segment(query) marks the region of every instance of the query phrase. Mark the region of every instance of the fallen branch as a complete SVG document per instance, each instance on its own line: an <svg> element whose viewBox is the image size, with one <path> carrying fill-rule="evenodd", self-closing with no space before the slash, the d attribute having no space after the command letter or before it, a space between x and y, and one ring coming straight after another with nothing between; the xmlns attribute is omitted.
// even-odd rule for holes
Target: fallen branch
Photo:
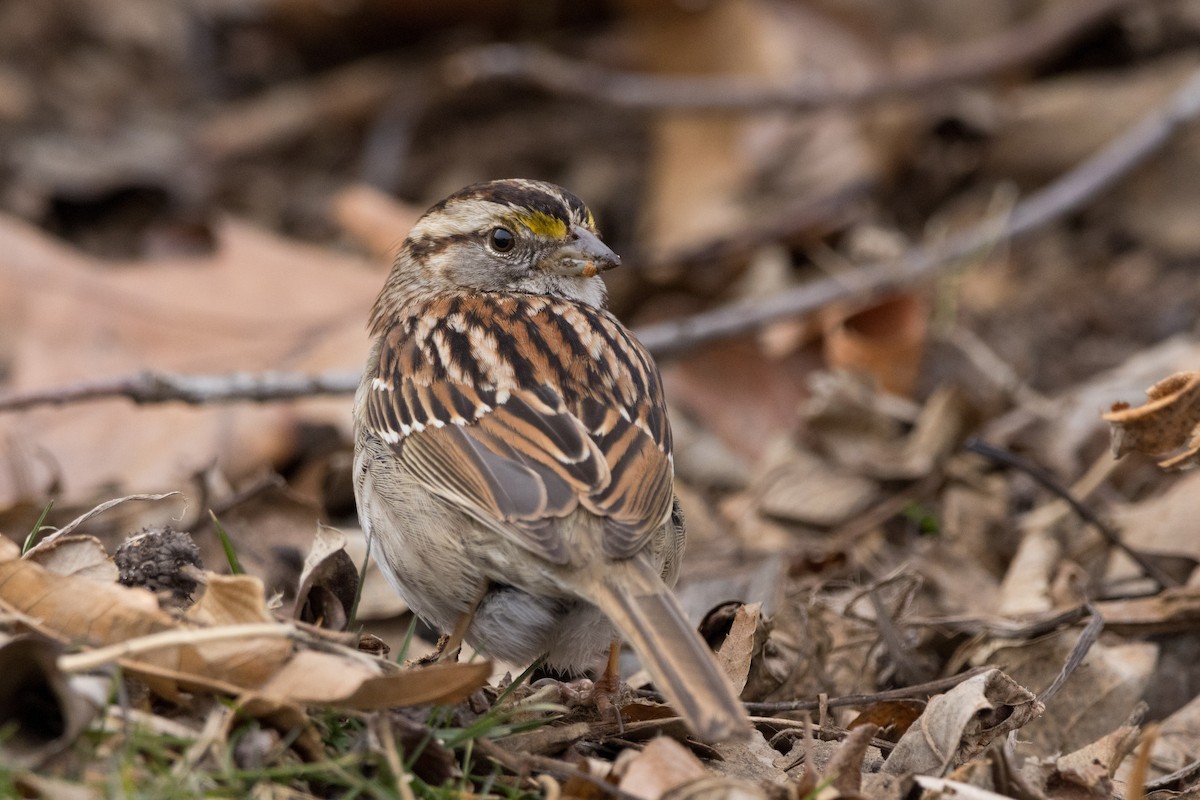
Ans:
<svg viewBox="0 0 1200 800"><path fill-rule="evenodd" d="M336 371L313 375L274 372L215 375L187 375L143 370L132 375L85 382L63 387L22 392L0 397L0 411L17 411L45 405L61 405L83 401L121 397L139 404L152 404L176 401L196 405L247 400L261 402L277 401L326 395L341 395L353 393L358 385L359 373Z"/></svg>
<svg viewBox="0 0 1200 800"><path fill-rule="evenodd" d="M911 686L865 694L860 694L826 699L823 706L828 709L865 706L880 702L908 699L926 699L932 695L944 692L971 678L996 668L991 666L979 666L955 675ZM744 704L749 714L755 715L785 712L808 711L818 710L822 704L821 699L806 700L763 702L748 702Z"/></svg>
<svg viewBox="0 0 1200 800"><path fill-rule="evenodd" d="M940 268L1032 232L1076 210L1130 173L1133 169L1162 148L1182 126L1200 116L1200 73L1199 69L1161 105L1094 156L1014 206L1008 214L993 216L935 245L916 247L897 260L867 264L853 271L851 281L839 276L807 284L761 299L738 302L677 320L642 327L634 332L657 359L665 360L706 343L747 333L779 319L811 313L832 302L854 297L868 298L929 276ZM197 404L243 400L266 402L322 395L343 395L355 392L359 376L342 371L310 375L279 373L216 375L182 375L148 372L56 388L0 396L0 412L104 398L124 397L141 404L175 401Z"/></svg>
<svg viewBox="0 0 1200 800"><path fill-rule="evenodd" d="M917 247L896 260L863 265L844 277L835 277L807 284L768 297L736 303L677 320L640 328L636 334L656 358L663 359L708 342L747 333L780 318L808 314L838 300L876 295L927 276L940 268L1029 233L1077 209L1114 184L1163 147L1180 127L1200 116L1200 69L1161 105L1096 154L1055 181L1016 204L1008 214L994 216L935 245Z"/></svg>
<svg viewBox="0 0 1200 800"><path fill-rule="evenodd" d="M871 83L858 86L838 86L823 78L781 87L767 87L747 79L648 75L622 71L561 56L539 47L506 44L485 46L456 56L448 64L449 80L462 86L496 80L520 81L554 93L578 96L628 109L722 112L787 108L796 110L835 106L858 106L888 98L928 92L950 85L977 80L1036 62L1056 52L1124 7L1132 5L1132 0L1093 0L1086 2L1049 4L1049 11L994 36L954 47L926 67L892 72Z"/></svg>

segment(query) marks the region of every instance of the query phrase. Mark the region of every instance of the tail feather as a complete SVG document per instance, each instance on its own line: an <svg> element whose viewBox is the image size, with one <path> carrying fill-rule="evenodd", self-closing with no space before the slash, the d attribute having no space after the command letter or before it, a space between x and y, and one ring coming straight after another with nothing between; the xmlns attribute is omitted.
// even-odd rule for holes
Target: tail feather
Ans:
<svg viewBox="0 0 1200 800"><path fill-rule="evenodd" d="M715 660L711 651L690 624L674 596L654 570L639 557L607 565L603 575L588 587L589 599L611 619L637 653L643 666L650 672L656 686L699 738L711 742L725 740L750 728L746 712Z"/></svg>

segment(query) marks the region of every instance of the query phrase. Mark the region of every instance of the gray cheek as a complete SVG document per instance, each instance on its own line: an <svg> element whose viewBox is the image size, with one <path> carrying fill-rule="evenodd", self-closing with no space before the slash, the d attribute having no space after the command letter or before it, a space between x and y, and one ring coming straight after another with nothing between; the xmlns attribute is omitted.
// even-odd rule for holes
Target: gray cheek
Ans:
<svg viewBox="0 0 1200 800"><path fill-rule="evenodd" d="M487 291L497 291L514 286L528 279L531 269L528 253L519 253L507 256L494 255L481 244L478 246L458 251L451 269L455 282L459 285Z"/></svg>

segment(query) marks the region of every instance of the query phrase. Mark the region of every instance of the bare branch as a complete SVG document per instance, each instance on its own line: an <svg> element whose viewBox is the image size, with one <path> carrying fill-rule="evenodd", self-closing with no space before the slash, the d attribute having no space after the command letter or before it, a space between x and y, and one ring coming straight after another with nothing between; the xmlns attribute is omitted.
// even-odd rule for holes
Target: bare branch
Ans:
<svg viewBox="0 0 1200 800"><path fill-rule="evenodd" d="M359 373L339 371L313 375L274 372L213 375L187 375L150 371L144 371L131 375L85 382L63 387L16 393L0 397L0 411L16 411L44 405L62 405L81 401L122 397L141 405L176 401L197 405L244 400L263 402L284 400L324 395L341 395L353 393L358 385Z"/></svg>
<svg viewBox="0 0 1200 800"><path fill-rule="evenodd" d="M448 62L449 81L463 86L490 80L516 80L559 94L580 96L619 107L646 110L683 110L701 112L751 111L778 108L802 109L861 105L891 97L929 92L949 85L976 80L1036 62L1057 51L1125 7L1132 5L1133 0L1091 0L1083 2L1049 4L1048 12L997 35L950 49L927 67L892 72L871 83L858 86L837 86L823 78L800 81L784 87L767 87L748 79L648 75L610 69L596 64L567 58L538 47L519 45L491 45L460 54Z"/></svg>
<svg viewBox="0 0 1200 800"><path fill-rule="evenodd" d="M1018 238L1076 210L1107 189L1164 146L1181 126L1200 116L1200 69L1160 106L1094 156L1013 207L1009 214L990 218L938 244L915 248L897 260L865 265L854 271L852 281L833 278L806 284L765 299L735 303L680 319L639 328L635 333L658 360L668 359L702 344L751 332L777 319L811 313L834 301L873 296L925 277L950 264L1006 241ZM345 371L312 375L275 373L193 376L148 372L56 388L0 396L0 412L104 398L125 397L139 403L176 401L197 404L246 400L265 402L321 395L351 395L357 386L359 376Z"/></svg>
<svg viewBox="0 0 1200 800"><path fill-rule="evenodd" d="M1160 106L1103 149L1055 181L1016 204L1008 214L987 219L937 244L914 248L897 260L863 265L848 276L840 276L802 285L767 298L731 304L681 319L648 326L636 331L640 341L659 359L665 359L705 343L746 333L780 318L811 313L832 302L852 297L871 297L927 276L940 268L1034 231L1077 209L1107 189L1164 146L1181 126L1200 116L1200 69Z"/></svg>

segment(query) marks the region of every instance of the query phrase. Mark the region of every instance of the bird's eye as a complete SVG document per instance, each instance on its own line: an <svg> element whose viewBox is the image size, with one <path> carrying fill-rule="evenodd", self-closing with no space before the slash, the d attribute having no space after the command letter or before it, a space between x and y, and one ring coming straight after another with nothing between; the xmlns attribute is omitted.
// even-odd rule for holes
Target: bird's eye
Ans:
<svg viewBox="0 0 1200 800"><path fill-rule="evenodd" d="M498 227L491 230L488 240L491 248L497 252L504 253L512 250L516 242L516 238L512 232L502 227Z"/></svg>

